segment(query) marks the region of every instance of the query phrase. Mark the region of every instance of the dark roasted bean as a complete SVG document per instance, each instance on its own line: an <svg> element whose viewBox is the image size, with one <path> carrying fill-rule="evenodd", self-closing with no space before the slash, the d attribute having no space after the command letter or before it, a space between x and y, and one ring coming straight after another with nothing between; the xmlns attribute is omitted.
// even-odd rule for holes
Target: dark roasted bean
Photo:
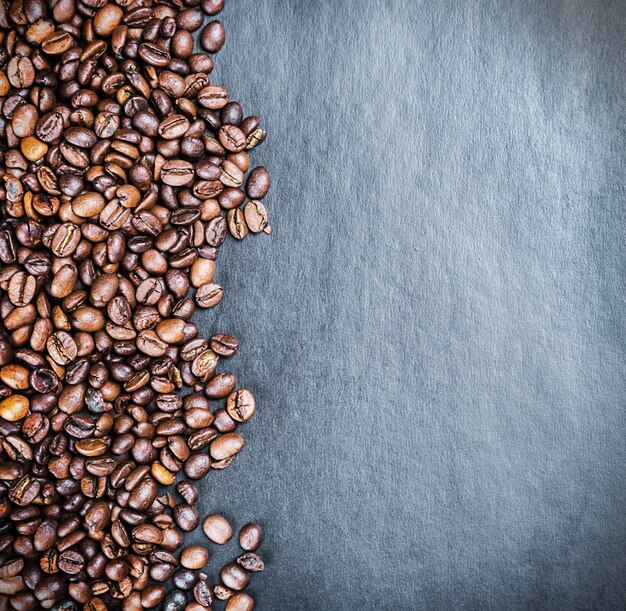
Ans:
<svg viewBox="0 0 626 611"><path fill-rule="evenodd" d="M190 481L178 481L175 494L161 489L183 475L191 481L228 466L245 443L236 428L255 413L255 400L249 391L236 388L236 375L217 371L220 359L237 353L238 340L222 332L203 339L193 317L196 308L216 307L225 292L214 280L219 249L229 233L238 240L248 233L271 232L262 198L267 195L271 178L263 166L250 170L250 151L266 137L257 116L247 117L225 88L211 83L215 54L226 42L221 21L203 19L221 12L224 0L191 0L185 3L113 3L102 0L16 0L0 9L0 114L0 173L2 177L0 256L0 454L0 608L104 611L119 608L199 611L212 605L214 593L234 610L254 608L252 599L236 592L247 585L248 573L262 570L263 562L253 551L260 542L260 530L239 537L247 552L222 570L222 584L213 588L201 572L210 556L202 545L183 546L183 534L199 526L199 492ZM233 536L228 522L214 514L202 524L210 538L223 544ZM194 37L207 52L194 53Z"/></svg>
<svg viewBox="0 0 626 611"><path fill-rule="evenodd" d="M225 40L225 30L223 24L219 21L212 21L202 30L201 37L201 44L204 49L212 53L218 52L224 44Z"/></svg>

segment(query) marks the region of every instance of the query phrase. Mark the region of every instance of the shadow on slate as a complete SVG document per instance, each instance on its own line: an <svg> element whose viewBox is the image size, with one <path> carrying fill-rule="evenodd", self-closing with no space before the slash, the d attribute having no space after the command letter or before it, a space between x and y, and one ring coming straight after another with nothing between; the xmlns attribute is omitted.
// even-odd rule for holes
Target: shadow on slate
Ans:
<svg viewBox="0 0 626 611"><path fill-rule="evenodd" d="M228 30L228 42L218 58L214 81L227 86L248 111L261 115L269 136L252 158L270 168L274 184L267 203L275 233L224 247L216 278L227 288L224 301L200 318L204 333L231 332L241 340L240 354L229 363L258 398L259 411L245 430L248 445L228 470L212 473L202 485L202 510L224 512L237 528L254 518L265 525L267 571L253 577L251 588L261 611L423 609L620 609L626 601L625 375L626 177L626 3L594 0L509 1L231 0L222 16ZM238 554L235 547L210 546L213 568Z"/></svg>

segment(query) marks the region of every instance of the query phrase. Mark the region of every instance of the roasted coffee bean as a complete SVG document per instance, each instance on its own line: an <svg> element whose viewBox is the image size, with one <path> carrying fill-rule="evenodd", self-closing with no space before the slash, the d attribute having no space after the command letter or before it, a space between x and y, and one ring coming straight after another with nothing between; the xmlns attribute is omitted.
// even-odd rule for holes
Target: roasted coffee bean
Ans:
<svg viewBox="0 0 626 611"><path fill-rule="evenodd" d="M230 563L223 567L220 573L220 577L223 583L232 590L239 591L245 589L249 583L249 576L246 570L237 564L235 563Z"/></svg>
<svg viewBox="0 0 626 611"><path fill-rule="evenodd" d="M179 504L174 509L174 519L177 525L185 532L189 532L195 529L199 523L199 516L197 510L192 506L185 504Z"/></svg>
<svg viewBox="0 0 626 611"><path fill-rule="evenodd" d="M257 200L250 200L246 205L244 209L244 219L250 231L254 233L258 233L264 231L268 228L268 217L266 209L263 203Z"/></svg>
<svg viewBox="0 0 626 611"><path fill-rule="evenodd" d="M204 567L208 561L209 556L207 551L204 547L198 546L190 546L183 550L180 557L180 563L184 568L196 570Z"/></svg>
<svg viewBox="0 0 626 611"><path fill-rule="evenodd" d="M204 574L200 572L198 581L194 587L193 592L193 596L197 603L203 607L208 607L213 603L214 599L213 591Z"/></svg>
<svg viewBox="0 0 626 611"><path fill-rule="evenodd" d="M246 136L239 128L232 124L228 124L221 127L218 133L218 138L224 149L230 152L239 152L244 150L246 145Z"/></svg>
<svg viewBox="0 0 626 611"><path fill-rule="evenodd" d="M165 163L161 169L161 179L164 184L175 187L179 187L187 185L193 181L194 173L193 167L191 163L183 160L173 160Z"/></svg>
<svg viewBox="0 0 626 611"><path fill-rule="evenodd" d="M198 92L197 99L201 106L213 110L221 109L229 102L228 92L224 88L217 86L207 86Z"/></svg>
<svg viewBox="0 0 626 611"><path fill-rule="evenodd" d="M225 334L217 334L211 337L210 342L211 349L220 356L227 357L233 356L237 351L239 347L237 339L231 335Z"/></svg>
<svg viewBox="0 0 626 611"><path fill-rule="evenodd" d="M93 21L93 29L96 35L103 37L111 35L115 29L121 22L124 14L122 9L118 6L114 4L106 4L96 12Z"/></svg>
<svg viewBox="0 0 626 611"><path fill-rule="evenodd" d="M207 537L212 541L218 544L226 544L232 537L233 532L231 527L227 520L222 516L218 514L213 514L206 517L203 522L202 528Z"/></svg>
<svg viewBox="0 0 626 611"><path fill-rule="evenodd" d="M248 228L243 211L238 208L227 211L228 213L227 218L229 231L232 236L238 240L244 239L248 233Z"/></svg>
<svg viewBox="0 0 626 611"><path fill-rule="evenodd" d="M186 609L187 601L187 597L183 591L179 590L173 590L166 596L163 602L163 611L182 611Z"/></svg>
<svg viewBox="0 0 626 611"><path fill-rule="evenodd" d="M173 114L162 121L159 125L158 132L161 137L167 139L172 139L179 138L186 133L190 126L189 120L184 115L178 114Z"/></svg>
<svg viewBox="0 0 626 611"><path fill-rule="evenodd" d="M225 30L223 24L219 21L212 21L202 30L201 37L201 43L203 48L209 52L214 53L218 52L224 44L225 40Z"/></svg>
<svg viewBox="0 0 626 611"><path fill-rule="evenodd" d="M176 587L187 591L192 589L195 584L197 580L196 574L192 571L184 568L177 570L173 577L173 582Z"/></svg>
<svg viewBox="0 0 626 611"><path fill-rule="evenodd" d="M225 609L225 611L252 611L255 605L253 600L251 596L244 592L238 592L228 599Z"/></svg>
<svg viewBox="0 0 626 611"><path fill-rule="evenodd" d="M244 422L250 419L254 413L256 408L255 400L252 394L248 390L240 389L230 394L227 399L226 408L228 413L233 420L240 422Z"/></svg>
<svg viewBox="0 0 626 611"><path fill-rule="evenodd" d="M237 454L244 447L244 438L238 433L232 433L227 433L218 438L211 443L210 450L211 457L217 461L229 458Z"/></svg>
<svg viewBox="0 0 626 611"><path fill-rule="evenodd" d="M203 308L208 308L215 307L220 302L223 297L224 292L222 287L219 284L211 282L200 286L196 291L195 298L197 305Z"/></svg>
<svg viewBox="0 0 626 611"><path fill-rule="evenodd" d="M203 478L207 474L211 467L211 461L207 453L203 452L191 453L184 465L184 472L187 477L194 480Z"/></svg>
<svg viewBox="0 0 626 611"><path fill-rule="evenodd" d="M225 0L202 0L202 10L208 15L212 16L216 15L224 9Z"/></svg>
<svg viewBox="0 0 626 611"><path fill-rule="evenodd" d="M221 572L224 583L212 588L205 575L192 573L206 565L209 552L202 546L183 546L183 534L199 526L199 491L187 480L175 486L182 503L159 487L173 485L181 472L191 481L228 466L245 443L236 426L252 417L256 405L249 391L237 388L235 374L217 373L220 358L236 354L238 341L225 333L202 339L193 318L196 307L216 307L225 292L214 280L219 249L229 233L238 240L248 233L271 232L263 202L271 181L262 165L250 171L250 151L266 137L257 116L245 117L240 103L230 100L227 89L211 83L215 53L225 44L225 29L219 20L204 24L204 15L218 15L224 0L196 0L185 5L63 0L17 0L0 11L0 94L2 101L0 172L4 177L0 237L0 450L6 458L0 462L0 597L13 608L104 611L117 608L158 608L196 611L211 606L215 593L235 608L252 608L253 602L232 590L247 585L247 573L264 567L256 554L244 554ZM233 531L214 517L203 525L222 543L231 538ZM207 53L193 53L195 31ZM178 589L165 593L170 579Z"/></svg>
<svg viewBox="0 0 626 611"><path fill-rule="evenodd" d="M263 561L260 556L256 554L251 552L247 552L237 558L237 564L238 564L248 571L253 572L259 572L264 570L265 566Z"/></svg>
<svg viewBox="0 0 626 611"><path fill-rule="evenodd" d="M237 381L235 374L222 372L211 378L205 387L205 393L209 399L220 399L228 396L235 388Z"/></svg>
<svg viewBox="0 0 626 611"><path fill-rule="evenodd" d="M198 498L198 492L196 488L192 483L185 481L181 481L177 486L177 491L183 498L188 505L193 505L197 502Z"/></svg>
<svg viewBox="0 0 626 611"><path fill-rule="evenodd" d="M262 541L262 532L261 528L258 524L248 523L239 531L239 543L243 550L251 552L255 551L260 545Z"/></svg>
<svg viewBox="0 0 626 611"><path fill-rule="evenodd" d="M9 422L16 422L26 417L30 405L27 397L20 395L13 395L0 401L0 418L1 418Z"/></svg>
<svg viewBox="0 0 626 611"><path fill-rule="evenodd" d="M270 186L270 176L267 170L262 166L258 166L251 171L248 177L246 188L247 195L252 200L259 200L264 198L268 193Z"/></svg>
<svg viewBox="0 0 626 611"><path fill-rule="evenodd" d="M59 365L66 365L73 361L76 357L78 352L77 346L73 338L67 333L63 331L59 331L49 336L47 343L47 351L53 361Z"/></svg>

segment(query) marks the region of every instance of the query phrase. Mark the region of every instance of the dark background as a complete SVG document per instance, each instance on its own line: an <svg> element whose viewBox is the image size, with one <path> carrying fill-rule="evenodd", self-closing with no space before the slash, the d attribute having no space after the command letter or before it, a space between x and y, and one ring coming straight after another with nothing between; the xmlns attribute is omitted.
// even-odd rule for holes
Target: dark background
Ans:
<svg viewBox="0 0 626 611"><path fill-rule="evenodd" d="M223 303L201 319L206 332L233 332L243 345L231 366L258 398L258 412L246 428L247 447L228 470L210 474L203 487L202 511L222 511L237 526L257 518L266 528L266 573L254 576L251 587L260 610L501 609L619 609L626 605L625 369L626 163L626 3L621 1L399 0L230 0L221 16L229 35L212 80L228 87L249 113L261 115L269 137L252 159L270 168L274 183L267 202L275 232L225 246L216 277L227 288ZM214 570L238 553L235 544L224 550L211 545Z"/></svg>

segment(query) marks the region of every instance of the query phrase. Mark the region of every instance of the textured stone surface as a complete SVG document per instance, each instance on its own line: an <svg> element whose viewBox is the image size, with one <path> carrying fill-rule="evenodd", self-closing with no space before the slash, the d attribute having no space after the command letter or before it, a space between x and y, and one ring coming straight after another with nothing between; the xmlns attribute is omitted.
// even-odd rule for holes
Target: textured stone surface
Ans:
<svg viewBox="0 0 626 611"><path fill-rule="evenodd" d="M228 85L247 110L261 115L270 135L253 159L270 167L274 184L267 202L276 234L225 246L216 277L227 289L223 302L204 318L207 331L233 332L243 345L231 364L258 399L258 412L246 429L248 445L229 469L207 477L202 502L205 513L224 510L235 527L256 516L266 526L268 570L251 581L259 610L502 609L623 608L626 593L625 380L626 266L625 127L626 3L603 1L231 0L222 17L229 33L213 80ZM210 547L213 559L232 559L237 552Z"/></svg>

